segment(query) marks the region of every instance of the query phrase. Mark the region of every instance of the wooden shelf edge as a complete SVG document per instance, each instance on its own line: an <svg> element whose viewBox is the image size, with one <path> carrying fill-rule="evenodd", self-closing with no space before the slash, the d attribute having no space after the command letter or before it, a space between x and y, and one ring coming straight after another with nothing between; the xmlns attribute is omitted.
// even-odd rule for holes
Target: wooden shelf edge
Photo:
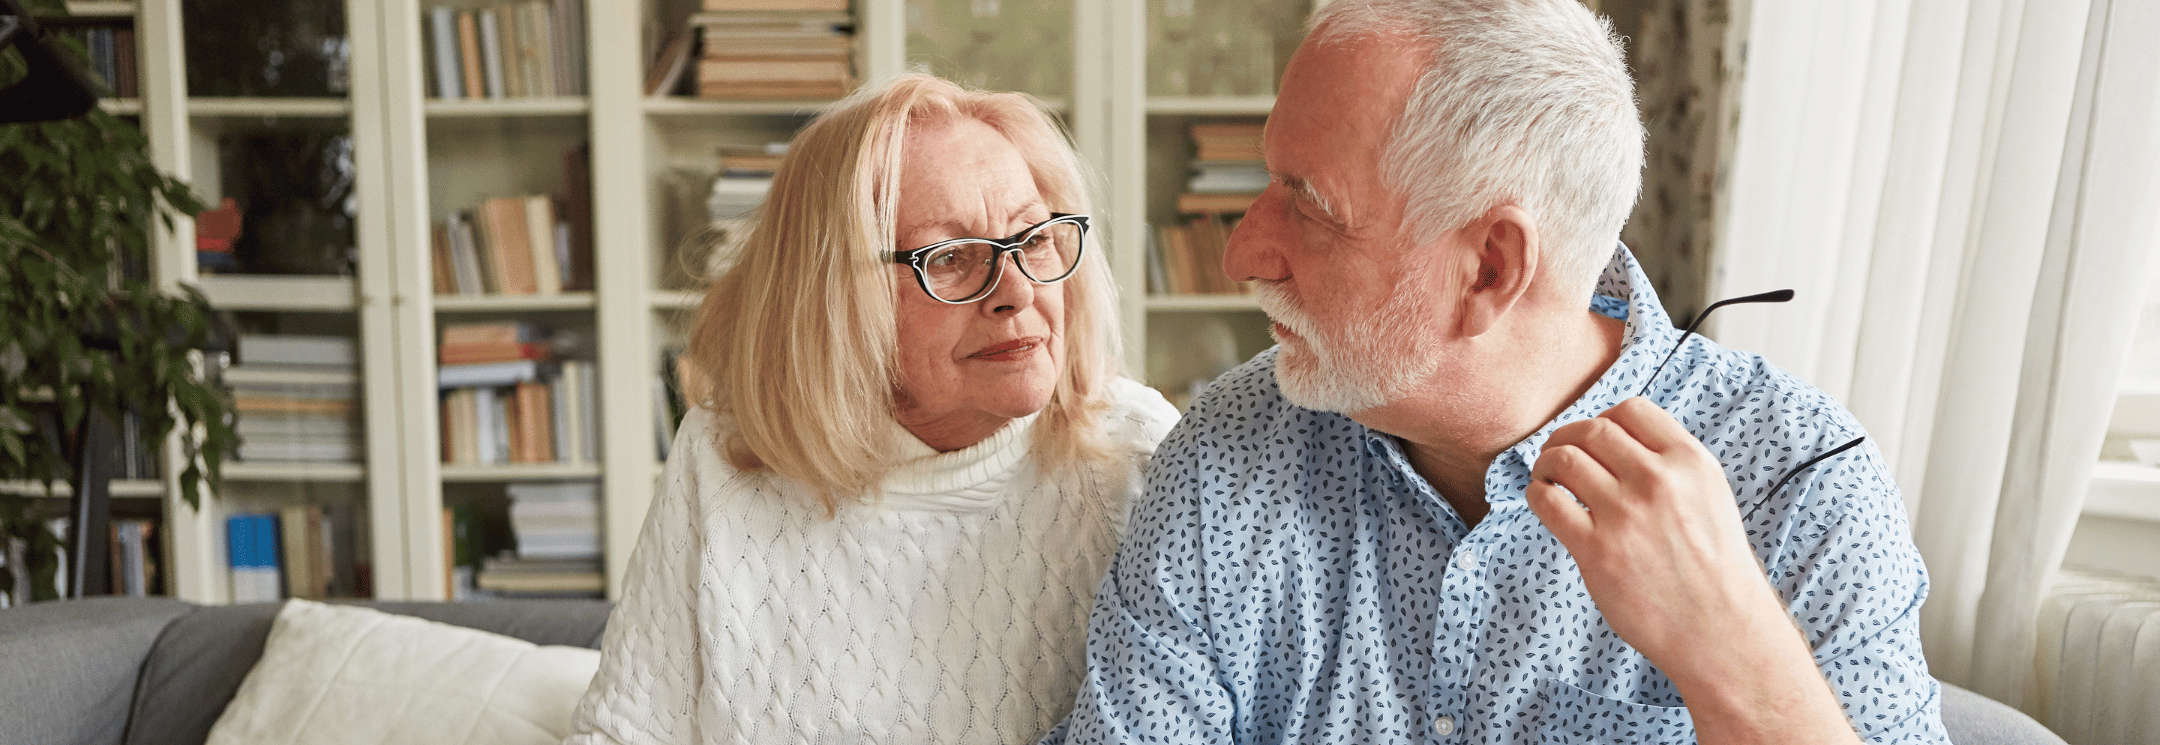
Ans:
<svg viewBox="0 0 2160 745"><path fill-rule="evenodd" d="M1228 311L1259 311L1260 307L1255 296L1243 294L1211 294L1207 295L1150 295L1146 297L1146 307L1149 312L1205 312Z"/></svg>
<svg viewBox="0 0 2160 745"><path fill-rule="evenodd" d="M1264 116L1271 112L1276 98L1272 95L1258 96L1223 96L1149 97L1144 104L1149 115L1239 115Z"/></svg>
<svg viewBox="0 0 2160 745"><path fill-rule="evenodd" d="M250 482L304 482L308 481L354 483L364 480L366 476L366 467L357 463L259 463L236 462L223 464L222 476L227 481Z"/></svg>
<svg viewBox="0 0 2160 745"><path fill-rule="evenodd" d="M584 309L597 308L597 297L590 292L571 292L552 295L450 295L438 294L433 296L433 306L437 312L476 312L499 311Z"/></svg>
<svg viewBox="0 0 2160 745"><path fill-rule="evenodd" d="M195 282L216 308L231 310L310 311L352 311L357 307L354 277L341 276L213 275L199 277Z"/></svg>
<svg viewBox="0 0 2160 745"><path fill-rule="evenodd" d="M424 105L425 116L434 118L561 116L580 116L591 112L590 100L580 96L549 96L541 97L487 99L427 99Z"/></svg>
<svg viewBox="0 0 2160 745"><path fill-rule="evenodd" d="M109 482L110 497L118 499L158 498L164 496L164 485L162 481L145 479L122 479ZM0 481L0 494L19 496L42 497L47 496L43 482L20 480ZM72 485L65 483L56 483L50 495L55 498L67 498L73 496Z"/></svg>
<svg viewBox="0 0 2160 745"><path fill-rule="evenodd" d="M599 478L603 469L596 463L538 463L534 464L441 464L440 469L441 480L447 483L498 482L585 479Z"/></svg>

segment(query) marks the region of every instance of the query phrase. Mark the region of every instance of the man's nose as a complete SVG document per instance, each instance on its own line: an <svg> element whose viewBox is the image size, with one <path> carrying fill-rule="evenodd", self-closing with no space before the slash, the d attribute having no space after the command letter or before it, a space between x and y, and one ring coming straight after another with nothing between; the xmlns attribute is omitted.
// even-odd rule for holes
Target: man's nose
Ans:
<svg viewBox="0 0 2160 745"><path fill-rule="evenodd" d="M1280 247L1289 237L1284 232L1290 228L1284 214L1285 202L1281 194L1282 187L1270 184L1256 199L1227 241L1221 269L1231 278L1239 281L1287 279L1288 274L1282 261Z"/></svg>

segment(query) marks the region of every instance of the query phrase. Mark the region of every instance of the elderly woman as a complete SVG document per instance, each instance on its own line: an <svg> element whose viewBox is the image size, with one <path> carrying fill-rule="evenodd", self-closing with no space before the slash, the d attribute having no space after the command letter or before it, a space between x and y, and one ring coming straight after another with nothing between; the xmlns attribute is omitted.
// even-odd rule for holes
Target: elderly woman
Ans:
<svg viewBox="0 0 2160 745"><path fill-rule="evenodd" d="M689 351L703 379L631 563L623 597L606 630L602 667L577 712L575 743L777 742L806 743L1032 742L1070 708L1083 667L1086 616L1144 463L1177 414L1158 393L1121 377L1110 280L1092 233L1080 162L1045 115L1022 95L969 92L939 79L914 74L857 94L830 107L797 137L739 260L708 292Z"/></svg>

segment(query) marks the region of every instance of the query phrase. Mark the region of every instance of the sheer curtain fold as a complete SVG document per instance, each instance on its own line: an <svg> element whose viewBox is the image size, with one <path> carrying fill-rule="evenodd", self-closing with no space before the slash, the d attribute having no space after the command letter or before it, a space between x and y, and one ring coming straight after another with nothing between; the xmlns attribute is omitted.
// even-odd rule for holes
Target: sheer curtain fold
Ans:
<svg viewBox="0 0 2160 745"><path fill-rule="evenodd" d="M1933 588L1921 624L1935 674L2012 704L2025 705L2034 649L2033 621L2044 587L2067 547L2097 455L2155 242L2160 86L2160 9L2130 0L1889 0L1884 2L1752 3L1733 40L1750 50L1739 80L1738 109L1711 282L1713 298L1791 286L1812 302L1715 320L1712 335L1732 347L1757 351L1842 399L1867 426L1897 474Z"/></svg>

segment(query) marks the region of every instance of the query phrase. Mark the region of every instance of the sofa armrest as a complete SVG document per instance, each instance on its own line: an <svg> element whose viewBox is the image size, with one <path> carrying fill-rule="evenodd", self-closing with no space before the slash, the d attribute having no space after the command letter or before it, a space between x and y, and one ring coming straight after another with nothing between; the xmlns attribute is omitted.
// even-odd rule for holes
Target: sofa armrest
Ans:
<svg viewBox="0 0 2160 745"><path fill-rule="evenodd" d="M75 745L112 745L121 741L140 670L163 629L194 606L167 598L102 597L32 604L0 612L0 678L0 730L9 741Z"/></svg>
<svg viewBox="0 0 2160 745"><path fill-rule="evenodd" d="M1947 732L1953 745L2065 745L2063 740L2038 722L2017 709L1969 690L1942 682L1941 712Z"/></svg>

